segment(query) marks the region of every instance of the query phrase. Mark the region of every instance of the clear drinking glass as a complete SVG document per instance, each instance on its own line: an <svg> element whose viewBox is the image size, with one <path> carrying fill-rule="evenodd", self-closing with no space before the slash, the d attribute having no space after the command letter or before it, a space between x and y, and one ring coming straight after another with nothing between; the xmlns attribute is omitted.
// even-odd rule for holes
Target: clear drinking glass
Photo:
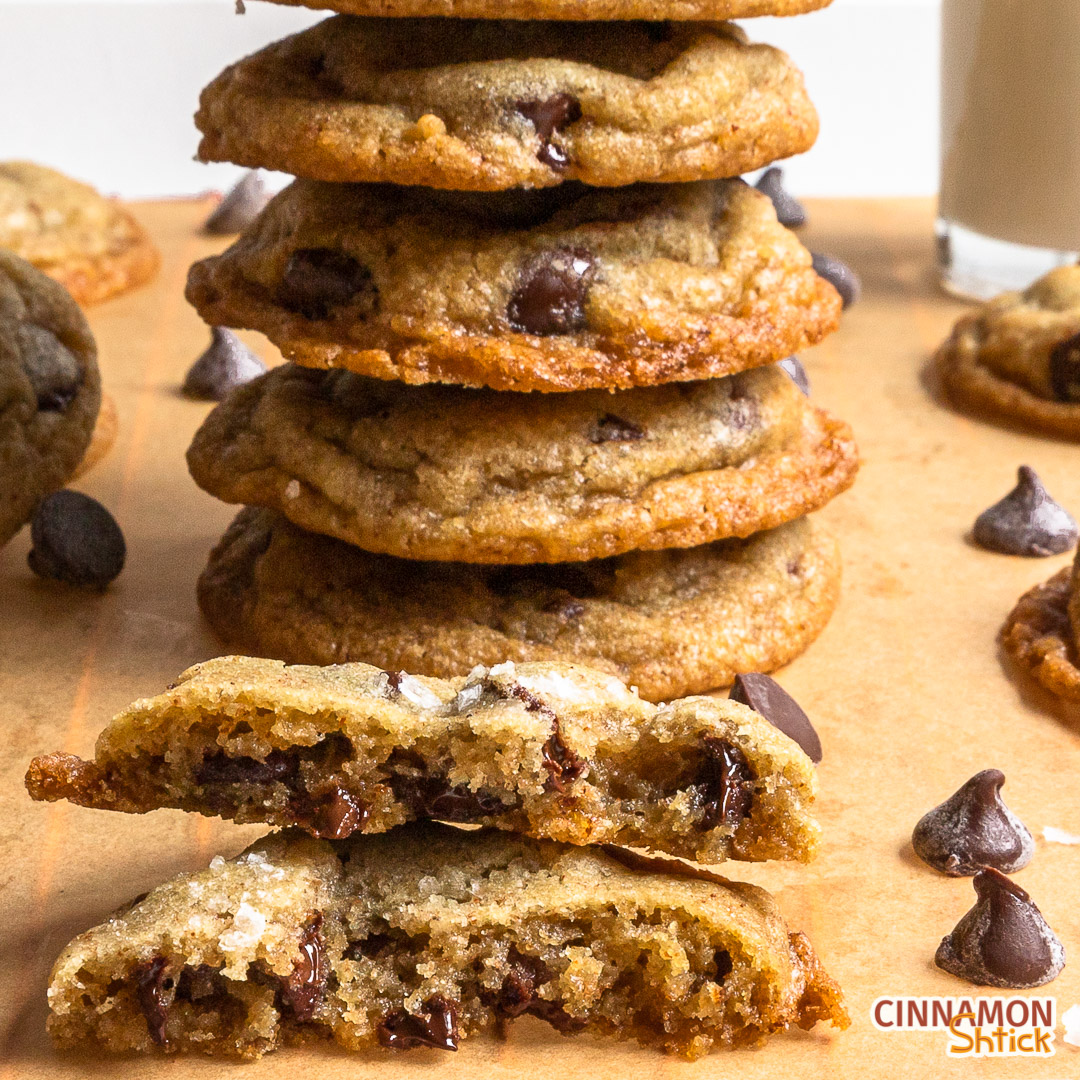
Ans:
<svg viewBox="0 0 1080 1080"><path fill-rule="evenodd" d="M943 285L951 291L983 299L1007 289L1021 289L1055 266L1076 262L1080 244L1080 0L942 0L942 148L938 235L939 263Z"/></svg>

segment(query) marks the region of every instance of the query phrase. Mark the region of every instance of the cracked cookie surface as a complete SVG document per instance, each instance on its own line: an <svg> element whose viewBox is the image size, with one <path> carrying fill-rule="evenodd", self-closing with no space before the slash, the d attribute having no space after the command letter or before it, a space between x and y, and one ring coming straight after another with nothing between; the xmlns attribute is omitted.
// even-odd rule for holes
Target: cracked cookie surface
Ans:
<svg viewBox="0 0 1080 1080"><path fill-rule="evenodd" d="M595 562L511 567L409 561L371 554L319 534L304 532L270 510L243 509L213 552L197 586L201 609L228 647L293 663L328 664L357 661L439 677L505 661L575 661L609 672L657 702L730 685L737 673L772 671L800 654L825 628L840 594L841 565L835 540L820 526L803 519L752 537L693 548L629 554Z"/></svg>
<svg viewBox="0 0 1080 1080"><path fill-rule="evenodd" d="M810 253L778 222L770 199L738 180L592 190L570 183L551 189L481 193L298 181L276 197L258 220L226 253L194 264L189 277L187 296L208 323L262 331L292 360L310 367L338 367L406 383L447 382L517 391L619 388L716 377L777 361L821 339L837 327L841 304L835 289L813 271Z"/></svg>
<svg viewBox="0 0 1080 1080"><path fill-rule="evenodd" d="M1029 430L1070 439L1080 439L1080 266L1064 266L1051 271L1022 292L1004 293L959 320L934 361L946 390L957 403Z"/></svg>
<svg viewBox="0 0 1080 1080"><path fill-rule="evenodd" d="M642 1042L692 1059L715 1049L760 1044L766 1036L793 1026L848 1025L841 989L825 972L805 935L788 931L772 898L764 890L672 861L649 859L615 848L577 848L490 831L470 832L428 823L338 842L317 841L292 831L265 838L231 861L216 857L207 871L178 877L73 941L54 965L49 987L50 1033L62 1048L92 1041L111 1051L188 1051L256 1057L283 1044L331 1039L347 1049L456 1049L467 1037L528 1013L566 1036L581 1031Z"/></svg>
<svg viewBox="0 0 1080 1080"><path fill-rule="evenodd" d="M381 833L415 819L432 818L498 828L576 844L619 843L705 861L782 859L811 860L821 833L812 811L817 786L814 766L798 746L747 706L724 700L693 696L655 707L609 675L573 664L502 664L451 680L429 679L359 664L307 668L245 657L225 657L190 668L166 693L134 703L102 730L92 762L59 753L34 759L26 783L34 798L137 813L168 806L236 820L300 827L320 838L341 839L360 832Z"/></svg>
<svg viewBox="0 0 1080 1080"><path fill-rule="evenodd" d="M155 275L159 264L159 255L137 220L119 202L105 198L91 187L45 167L30 162L0 161L0 247L12 250L64 286L79 304L94 304L141 285Z"/></svg>
<svg viewBox="0 0 1080 1080"><path fill-rule="evenodd" d="M64 288L26 261L9 252L0 249L0 545L4 544L30 519L40 499L63 487L77 470L89 446L100 406L101 394L96 345L84 315Z"/></svg>
<svg viewBox="0 0 1080 1080"><path fill-rule="evenodd" d="M446 386L406 387L345 372L319 372L293 365L280 367L236 391L207 418L187 454L195 482L222 501L275 508L302 528L331 535L369 551L413 559L514 564L587 560L638 550L691 546L771 528L818 508L852 484L858 457L849 427L813 406L779 367L769 366L721 379L610 393L598 390L559 395L513 394Z"/></svg>
<svg viewBox="0 0 1080 1080"><path fill-rule="evenodd" d="M734 25L690 23L565 23L446 19L364 19L340 16L277 43L227 69L203 93L196 123L203 134L200 158L274 169L322 181L416 184L440 188L493 191L517 187L546 187L574 179L595 186L620 186L643 181L674 182L736 176L809 149L817 136L817 117L797 69L779 49L749 43Z"/></svg>

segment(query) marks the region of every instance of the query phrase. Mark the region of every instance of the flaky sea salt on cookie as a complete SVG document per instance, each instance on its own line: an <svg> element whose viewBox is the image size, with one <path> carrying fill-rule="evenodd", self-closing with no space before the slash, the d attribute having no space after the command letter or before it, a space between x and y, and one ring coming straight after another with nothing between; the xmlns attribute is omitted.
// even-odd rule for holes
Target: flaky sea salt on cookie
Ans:
<svg viewBox="0 0 1080 1080"><path fill-rule="evenodd" d="M192 266L187 295L207 323L262 331L291 359L308 367L339 367L406 383L449 382L511 391L611 389L717 377L784 359L837 329L841 303L836 290L813 270L810 253L778 222L770 198L737 180L592 190L572 183L548 190L477 193L297 181L274 200L253 227L225 253Z"/></svg>
<svg viewBox="0 0 1080 1080"><path fill-rule="evenodd" d="M767 892L671 860L649 860L617 848L578 848L490 831L470 832L429 824L330 844L290 830L261 840L234 860L215 859L208 870L175 879L69 944L53 968L49 990L49 1032L62 1048L91 1042L111 1051L191 1051L253 1058L284 1044L330 1038L346 1049L397 1052L423 1047L454 1051L469 1037L527 1014L544 1020L563 1036L583 1032L636 1041L693 1059L710 1050L760 1044L768 1034L827 1021L841 1029L849 1024L840 987L827 975L804 934L789 932Z"/></svg>
<svg viewBox="0 0 1080 1080"><path fill-rule="evenodd" d="M733 702L691 696L657 708L610 676L571 664L500 664L448 682L357 664L323 668L286 666L274 661L235 657L207 662L186 672L172 690L130 706L101 733L93 762L60 753L34 759L26 778L34 798L137 813L170 806L233 819L302 827L316 836L337 839L363 832L381 833L412 819L432 818L500 828L578 844L620 843L714 863L727 859L811 859L821 832L811 812L817 785L813 765L798 746L751 709Z"/></svg>

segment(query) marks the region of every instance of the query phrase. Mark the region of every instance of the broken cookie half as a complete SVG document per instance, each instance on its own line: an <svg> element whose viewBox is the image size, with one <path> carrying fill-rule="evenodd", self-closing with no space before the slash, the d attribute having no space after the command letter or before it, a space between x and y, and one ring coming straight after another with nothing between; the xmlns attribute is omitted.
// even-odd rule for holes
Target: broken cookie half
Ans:
<svg viewBox="0 0 1080 1080"><path fill-rule="evenodd" d="M457 1049L461 1039L527 1013L545 1020L564 1035L584 1031L627 1038L693 1058L715 1047L750 1046L791 1025L849 1024L840 989L822 968L805 936L789 932L765 891L670 861L646 859L618 849L580 848L488 830L477 832L421 822L384 834L327 843L294 829L265 838L231 861L216 857L208 870L176 878L70 943L52 970L49 1029L61 1047L91 1040L109 1050L201 1051L254 1058L284 1043L322 1037L354 1050L368 1047Z"/></svg>
<svg viewBox="0 0 1080 1080"><path fill-rule="evenodd" d="M704 861L786 859L809 861L819 845L820 827L811 813L817 787L814 767L801 748L751 709L733 702L693 696L657 708L609 675L565 663L503 664L449 682L356 664L320 667L287 666L275 661L232 656L194 666L165 694L137 702L116 717L98 738L95 761L55 753L34 759L26 776L33 798L138 813L168 806L234 820L298 827L319 838L342 839L356 833L382 833L411 820L432 818L457 823L481 824L575 844L617 843Z"/></svg>

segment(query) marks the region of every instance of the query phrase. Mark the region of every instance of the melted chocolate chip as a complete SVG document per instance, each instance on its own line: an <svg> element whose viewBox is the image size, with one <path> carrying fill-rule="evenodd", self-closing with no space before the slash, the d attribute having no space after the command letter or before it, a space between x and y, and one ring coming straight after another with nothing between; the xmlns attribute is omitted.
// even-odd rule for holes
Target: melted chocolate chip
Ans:
<svg viewBox="0 0 1080 1080"><path fill-rule="evenodd" d="M998 870L987 868L977 873L973 882L978 898L975 905L942 941L934 960L942 969L978 985L1022 989L1043 985L1056 977L1065 965L1064 949L1027 893Z"/></svg>
<svg viewBox="0 0 1080 1080"><path fill-rule="evenodd" d="M167 1041L166 1028L168 1013L164 993L166 958L159 956L150 961L139 965L134 969L135 987L135 995L146 1022L151 1039L158 1045L165 1045Z"/></svg>
<svg viewBox="0 0 1080 1080"><path fill-rule="evenodd" d="M1005 781L1004 773L989 768L975 775L947 800L927 813L916 825L912 838L915 853L933 868L952 876L972 875L988 866L1010 874L1029 863L1034 851L1034 841L1029 831L1007 807L1000 797L1000 790Z"/></svg>
<svg viewBox="0 0 1080 1080"><path fill-rule="evenodd" d="M806 370L797 356L792 356L778 362L778 366L787 373L794 383L806 396L810 396L811 388Z"/></svg>
<svg viewBox="0 0 1080 1080"><path fill-rule="evenodd" d="M608 412L598 420L589 436L591 443L600 444L611 442L629 442L640 441L646 437L646 431L637 424Z"/></svg>
<svg viewBox="0 0 1080 1080"><path fill-rule="evenodd" d="M32 548L28 557L29 567L40 576L87 588L102 590L122 572L126 556L126 545L120 528L108 510L94 499L75 491L63 490L47 496L38 506L31 523Z"/></svg>
<svg viewBox="0 0 1080 1080"><path fill-rule="evenodd" d="M475 823L486 817L501 813L508 808L494 795L480 791L474 791L464 784L451 786L445 777L422 775L414 776L395 774L388 779L396 798L407 806L414 817L421 818L426 817L456 823Z"/></svg>
<svg viewBox="0 0 1080 1080"><path fill-rule="evenodd" d="M807 216L805 209L783 186L783 170L779 167L771 167L764 172L755 184L757 189L769 197L773 204L779 223L788 228L796 229L806 224Z"/></svg>
<svg viewBox="0 0 1080 1080"><path fill-rule="evenodd" d="M280 750L271 750L264 761L246 756L230 757L223 750L207 756L195 771L195 781L200 784L229 784L234 783L265 784L277 781L285 782L297 777L299 764L297 758Z"/></svg>
<svg viewBox="0 0 1080 1080"><path fill-rule="evenodd" d="M586 764L575 752L568 747L561 734L558 720L555 718L552 734L544 745L542 753L543 765L550 775L547 786L561 793L566 791L568 786L585 772Z"/></svg>
<svg viewBox="0 0 1080 1080"><path fill-rule="evenodd" d="M812 267L818 275L824 278L834 286L842 299L842 306L846 309L857 301L861 293L861 283L857 274L843 261L833 256L822 253L812 253Z"/></svg>
<svg viewBox="0 0 1080 1080"><path fill-rule="evenodd" d="M377 1033L380 1044L389 1048L407 1050L423 1046L450 1051L456 1051L459 1037L455 1006L440 995L434 995L423 1004L424 1013L418 1015L409 1013L403 1009L388 1013L378 1026Z"/></svg>
<svg viewBox="0 0 1080 1080"><path fill-rule="evenodd" d="M281 999L298 1022L307 1022L311 1020L324 995L328 974L324 956L324 945L322 935L323 915L318 912L304 928L301 938L299 955L290 974L281 984Z"/></svg>
<svg viewBox="0 0 1080 1080"><path fill-rule="evenodd" d="M515 106L516 111L532 123L540 140L540 148L537 153L538 159L555 171L564 171L571 162L565 151L551 142L553 135L582 118L581 102L571 94L559 93L543 101L520 101Z"/></svg>
<svg viewBox="0 0 1080 1080"><path fill-rule="evenodd" d="M1044 557L1065 552L1076 544L1078 533L1076 520L1051 497L1035 472L1029 466L1020 466L1017 486L1001 500L980 514L975 523L972 537L980 546L999 553L1032 557Z"/></svg>
<svg viewBox="0 0 1080 1080"><path fill-rule="evenodd" d="M404 671L396 671L392 672L386 672L388 686L392 696L400 694L401 684L406 674Z"/></svg>
<svg viewBox="0 0 1080 1080"><path fill-rule="evenodd" d="M734 828L748 815L752 800L754 775L744 754L739 748L717 737L707 737L703 740L704 760L698 782L704 790L705 809L700 825L700 829L710 829L722 826Z"/></svg>
<svg viewBox="0 0 1080 1080"><path fill-rule="evenodd" d="M266 366L232 331L219 327L213 327L211 344L188 370L182 385L182 393L197 400L221 401L236 388L267 372Z"/></svg>
<svg viewBox="0 0 1080 1080"><path fill-rule="evenodd" d="M595 269L595 261L589 252L580 248L561 248L542 253L524 267L507 309L507 317L512 327L521 332L542 336L568 334L583 329L586 325L585 305L589 288Z"/></svg>
<svg viewBox="0 0 1080 1080"><path fill-rule="evenodd" d="M1050 378L1053 394L1059 402L1080 402L1080 332L1057 343L1050 352Z"/></svg>
<svg viewBox="0 0 1080 1080"><path fill-rule="evenodd" d="M35 394L37 409L42 412L65 412L83 385L83 371L78 358L50 331L31 322L19 326L16 337L16 345L23 369Z"/></svg>
<svg viewBox="0 0 1080 1080"><path fill-rule="evenodd" d="M814 763L822 761L822 749L820 740L808 717L795 700L771 677L758 673L745 673L737 676L729 696L731 700L748 706L796 743Z"/></svg>
<svg viewBox="0 0 1080 1080"><path fill-rule="evenodd" d="M515 946L511 946L508 955L509 970L504 978L497 997L489 1001L493 1006L498 1017L511 1020L527 1013L545 1021L562 1033L582 1030L586 1025L585 1021L567 1013L562 1004L539 997L537 992L540 987L551 981L552 975L542 959L521 954Z"/></svg>
<svg viewBox="0 0 1080 1080"><path fill-rule="evenodd" d="M204 232L213 235L230 235L242 232L252 224L272 198L266 190L260 175L255 169L247 172L230 190L204 223Z"/></svg>
<svg viewBox="0 0 1080 1080"><path fill-rule="evenodd" d="M297 821L314 836L322 839L341 840L362 829L370 816L370 810L360 799L338 786L318 800L314 801L297 816Z"/></svg>
<svg viewBox="0 0 1080 1080"><path fill-rule="evenodd" d="M363 315L370 314L375 308L377 293L370 270L349 254L334 249L314 248L296 250L289 257L277 295L280 304L313 320L326 318L332 309L360 301Z"/></svg>

